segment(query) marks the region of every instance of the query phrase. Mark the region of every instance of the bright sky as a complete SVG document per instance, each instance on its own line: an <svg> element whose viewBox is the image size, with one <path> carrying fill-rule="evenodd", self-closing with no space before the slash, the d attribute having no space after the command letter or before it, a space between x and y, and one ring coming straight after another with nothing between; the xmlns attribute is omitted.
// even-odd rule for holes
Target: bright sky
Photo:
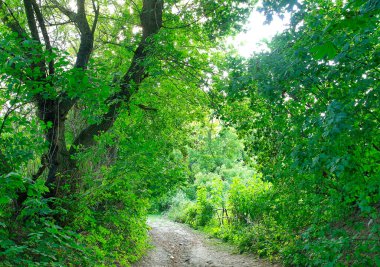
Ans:
<svg viewBox="0 0 380 267"><path fill-rule="evenodd" d="M265 39L269 41L277 33L282 32L286 28L289 23L290 19L290 15L285 13L285 17L281 20L278 16L274 16L273 21L269 25L267 24L264 25L265 19L265 15L257 11L253 11L246 26L247 32L238 34L235 38L230 38L227 42L231 44L238 50L239 54L245 57L249 57L253 52L259 52L263 50L267 50L267 44L260 42Z"/></svg>

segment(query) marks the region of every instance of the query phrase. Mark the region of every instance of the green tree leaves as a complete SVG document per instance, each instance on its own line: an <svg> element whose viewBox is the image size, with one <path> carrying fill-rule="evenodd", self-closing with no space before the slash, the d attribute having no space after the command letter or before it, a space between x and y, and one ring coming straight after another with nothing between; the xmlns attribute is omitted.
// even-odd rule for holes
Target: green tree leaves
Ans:
<svg viewBox="0 0 380 267"><path fill-rule="evenodd" d="M277 204L265 212L265 216L278 222L274 229L297 233L309 233L299 240L289 237L274 242L287 242L288 248L276 251L290 264L310 265L373 264L375 259L369 251L379 251L379 246L368 240L375 234L378 241L378 226L374 226L365 233L352 229L358 227L365 227L366 221L378 217L379 181L379 164L370 166L365 162L373 162L379 140L379 65L377 58L379 31L379 6L372 1L305 1L301 3L287 2L273 3L265 0L264 9L270 13L289 7L293 10L292 24L288 30L274 38L269 45L271 51L258 54L238 66L232 59L229 67L236 74L247 68L246 72L217 85L223 102L229 105L219 109L220 116L236 127L240 135L245 137L245 143L257 160L265 178L272 182ZM248 119L244 117L247 102L252 114ZM278 248L274 243L263 249ZM235 107L241 107L237 112L230 112ZM267 237L275 239L275 233ZM366 256L358 258L359 252ZM268 219L262 219L262 223L266 223ZM363 253L365 246L368 252Z"/></svg>
<svg viewBox="0 0 380 267"><path fill-rule="evenodd" d="M333 43L331 42L326 42L326 43L319 45L316 46L311 48L310 51L312 54L314 59L318 60L325 59L330 60L334 58L337 54L337 51Z"/></svg>

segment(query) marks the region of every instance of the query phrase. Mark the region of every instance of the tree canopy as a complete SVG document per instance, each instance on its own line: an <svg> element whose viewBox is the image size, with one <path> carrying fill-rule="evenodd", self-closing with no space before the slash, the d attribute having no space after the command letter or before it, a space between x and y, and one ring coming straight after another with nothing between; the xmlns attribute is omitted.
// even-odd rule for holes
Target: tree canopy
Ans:
<svg viewBox="0 0 380 267"><path fill-rule="evenodd" d="M376 0L262 1L260 8L270 22L273 16L290 13L291 21L287 29L268 42L268 49L244 59L225 44L226 38L244 30L244 23L257 3L253 0L167 0L22 0L0 0L0 261L6 266L125 266L139 259L148 247L145 219L148 212L165 210L171 217L235 243L243 250L247 250L288 265L310 266L379 265L380 141L379 65L380 61L379 30L380 2Z"/></svg>

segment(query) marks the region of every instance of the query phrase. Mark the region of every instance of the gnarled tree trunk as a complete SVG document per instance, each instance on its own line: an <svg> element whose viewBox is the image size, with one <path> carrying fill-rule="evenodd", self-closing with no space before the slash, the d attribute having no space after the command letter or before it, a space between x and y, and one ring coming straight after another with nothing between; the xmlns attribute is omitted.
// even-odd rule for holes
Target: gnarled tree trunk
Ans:
<svg viewBox="0 0 380 267"><path fill-rule="evenodd" d="M141 26L143 30L141 40L135 51L130 65L121 82L118 86L121 90L108 98L107 102L109 109L102 117L98 124L88 125L75 139L72 145L68 150L65 138L65 125L68 113L79 99L70 97L65 91L53 99L47 99L38 94L33 97L38 110L37 117L46 124L52 125L46 131L45 135L46 141L50 144L44 159L44 167L48 169L46 184L50 189L48 197L56 196L61 185L69 184L71 190L75 191L77 187L79 176L76 172L76 163L73 158L77 148L86 149L94 144L94 137L110 129L118 116L121 105L130 101L132 95L137 92L141 83L148 75L142 63L148 55L148 48L151 44L151 37L159 31L162 25L163 0L143 0L143 6L140 17ZM23 0L24 7L28 25L28 29L24 29L15 19L11 12L6 6L2 0L0 0L0 18L7 27L24 39L32 39L44 46L46 51L53 51L50 41L44 18L39 6L35 0ZM77 0L77 8L76 13L55 0L51 0L52 5L71 20L79 30L80 36L80 43L74 67L80 70L86 69L94 46L94 35L99 14L99 9L93 1L94 19L91 28L87 19L85 0ZM33 65L32 68L39 68L41 75L37 77L26 77L42 84L49 84L50 87L54 87L49 78L55 71L54 61L41 56L41 60Z"/></svg>

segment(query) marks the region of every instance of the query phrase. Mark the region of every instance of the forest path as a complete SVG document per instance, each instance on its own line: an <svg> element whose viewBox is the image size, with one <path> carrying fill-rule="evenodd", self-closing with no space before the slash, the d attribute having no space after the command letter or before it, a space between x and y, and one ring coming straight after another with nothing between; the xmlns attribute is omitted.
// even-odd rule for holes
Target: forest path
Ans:
<svg viewBox="0 0 380 267"><path fill-rule="evenodd" d="M201 267L258 267L276 266L248 255L233 254L233 248L215 239L209 239L202 234L185 225L173 222L161 217L150 217L147 222L151 228L150 234L154 248L140 261L132 266L137 267L180 267L184 266Z"/></svg>

